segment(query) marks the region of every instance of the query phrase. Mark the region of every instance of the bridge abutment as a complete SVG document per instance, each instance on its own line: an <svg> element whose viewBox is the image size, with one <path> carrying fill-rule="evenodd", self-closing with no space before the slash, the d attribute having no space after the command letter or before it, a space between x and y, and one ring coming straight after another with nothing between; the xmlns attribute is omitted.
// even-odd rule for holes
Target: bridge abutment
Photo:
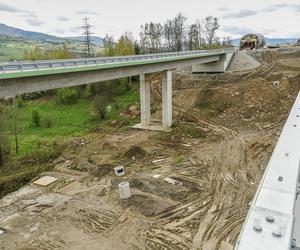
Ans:
<svg viewBox="0 0 300 250"><path fill-rule="evenodd" d="M230 53L224 54L220 56L220 60L217 61L200 64L196 64L192 65L192 72L195 73L224 73L227 69L234 55L234 52Z"/></svg>

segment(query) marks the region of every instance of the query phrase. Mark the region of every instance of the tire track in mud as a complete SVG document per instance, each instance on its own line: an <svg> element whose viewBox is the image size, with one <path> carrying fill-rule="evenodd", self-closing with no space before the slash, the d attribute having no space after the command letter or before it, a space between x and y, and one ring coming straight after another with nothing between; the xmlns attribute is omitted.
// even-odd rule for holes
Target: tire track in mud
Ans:
<svg viewBox="0 0 300 250"><path fill-rule="evenodd" d="M276 63L272 62L274 63L266 64L264 64L259 67L258 69L243 76L241 77L243 78L240 79L245 80L252 78L257 78L263 76L264 76L268 73L273 70L276 64Z"/></svg>
<svg viewBox="0 0 300 250"><path fill-rule="evenodd" d="M215 195L213 198L212 207L222 205L218 212L213 212L209 213L204 217L204 221L200 223L198 237L201 237L195 241L194 249L219 249L223 241L234 245L239 233L243 222L246 217L249 207L249 203L253 198L256 191L260 176L259 174L251 174L251 171L255 173L260 173L259 167L252 164L252 159L251 155L256 157L260 154L265 155L265 141L270 137L272 137L272 133L262 133L243 136L239 135L229 140L224 140L218 149L219 153L212 162L212 167L217 168L217 174L213 175L212 180L216 182L215 187ZM224 211L222 203L227 206L232 204L230 211L239 211L228 215L228 211ZM252 143L256 143L256 147L251 149ZM250 178L244 173L249 173L253 176ZM224 224L219 222L224 220ZM209 158L205 161L209 162ZM201 243L201 246L197 245Z"/></svg>
<svg viewBox="0 0 300 250"><path fill-rule="evenodd" d="M195 109L191 109L187 110L178 106L173 103L173 110L179 114L179 118L177 120L181 118L184 118L193 122L198 125L202 126L205 128L217 133L229 135L232 134L232 135L236 134L236 131L230 129L214 122L209 119L203 115L197 110ZM151 93L155 101L157 101L161 98L161 94L157 86L155 87L151 87Z"/></svg>
<svg viewBox="0 0 300 250"><path fill-rule="evenodd" d="M159 229L151 229L147 231L146 236L146 249L149 250L189 250L191 246L191 242L187 239L183 237L179 236L179 234L170 231Z"/></svg>
<svg viewBox="0 0 300 250"><path fill-rule="evenodd" d="M69 215L65 215L68 217L68 221L77 228L82 230L87 234L104 234L116 225L118 220L118 216L112 211L102 209L94 210L81 208L79 209L78 209L73 213Z"/></svg>
<svg viewBox="0 0 300 250"><path fill-rule="evenodd" d="M65 243L63 240L59 240L45 239L37 239L39 240L34 240L31 245L28 249L37 250L60 250L65 249L66 244Z"/></svg>
<svg viewBox="0 0 300 250"><path fill-rule="evenodd" d="M197 126L202 127L211 133L221 135L221 142L214 144L209 148L193 148L193 155L197 155L197 165L182 169L177 169L172 172L172 177L177 178L184 183L190 182L201 191L190 199L170 208L156 216L154 226L159 228L167 232L171 230L179 237L176 242L182 240L183 245L182 250L186 246L190 249L205 250L220 249L221 245L225 242L233 246L237 240L240 230L248 212L250 202L254 196L265 165L269 158L274 142L278 136L278 132L284 123L280 121L266 128L256 131L247 133L235 131L214 122L202 115L200 111L193 109L186 110L173 104L173 110L178 113L178 117L192 122ZM149 244L147 249L173 249L173 243L160 237L156 238L153 230L147 237ZM274 64L266 64L257 71L241 75L241 80L247 79L251 77L259 77L269 72L274 68ZM151 88L153 98L159 101L161 97L158 85L156 85ZM205 174L197 175L197 171L192 171L192 169L201 168L207 165ZM187 174L190 170L191 174Z"/></svg>

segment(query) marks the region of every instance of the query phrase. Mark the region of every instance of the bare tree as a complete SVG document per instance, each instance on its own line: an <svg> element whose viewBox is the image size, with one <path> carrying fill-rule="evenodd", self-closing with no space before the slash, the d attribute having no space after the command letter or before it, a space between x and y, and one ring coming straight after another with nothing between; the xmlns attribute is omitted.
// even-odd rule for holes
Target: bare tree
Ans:
<svg viewBox="0 0 300 250"><path fill-rule="evenodd" d="M149 53L150 44L149 37L149 25L147 22L145 25L141 25L140 40L140 44L142 53Z"/></svg>
<svg viewBox="0 0 300 250"><path fill-rule="evenodd" d="M174 27L175 45L176 51L181 51L183 50L183 46L185 39L185 25L187 18L181 13L179 13L174 19Z"/></svg>
<svg viewBox="0 0 300 250"><path fill-rule="evenodd" d="M3 166L8 158L8 157L10 153L10 148L8 139L6 135L5 134L5 110L4 106L0 103L0 166Z"/></svg>
<svg viewBox="0 0 300 250"><path fill-rule="evenodd" d="M202 36L202 34L203 34L201 21L198 19L197 18L196 22L189 27L188 40L188 46L190 50L196 50L201 49L203 45L205 42Z"/></svg>
<svg viewBox="0 0 300 250"><path fill-rule="evenodd" d="M203 22L198 19L190 26L186 25L187 18L180 12L177 16L172 19L167 20L163 25L159 23L155 23L151 22L141 26L140 37L140 49L141 53L154 53L164 51L182 51L186 48L193 50L202 49L205 45L207 40L209 45L215 42L217 42L216 37L216 30L219 28L218 19L210 16L206 18Z"/></svg>
<svg viewBox="0 0 300 250"><path fill-rule="evenodd" d="M230 36L226 36L228 37L223 37L222 44L224 46L228 46L232 45L232 40Z"/></svg>
<svg viewBox="0 0 300 250"><path fill-rule="evenodd" d="M151 23L147 23L143 26L141 26L140 38L141 40L140 42L142 50L145 53L154 53L159 52L162 50L163 42L163 27L160 23L156 23L150 22Z"/></svg>
<svg viewBox="0 0 300 250"><path fill-rule="evenodd" d="M216 32L219 28L220 24L219 26L218 18L210 16L207 16L204 21L205 37L206 35L207 42L209 46L213 44L215 37L216 39Z"/></svg>
<svg viewBox="0 0 300 250"><path fill-rule="evenodd" d="M18 156L19 153L19 148L18 131L18 110L20 103L20 97L15 97L13 101L13 120L14 130L15 146L15 151Z"/></svg>
<svg viewBox="0 0 300 250"><path fill-rule="evenodd" d="M164 23L163 35L165 42L165 47L167 47L169 51L174 51L175 45L174 32L174 28L173 21L171 20L167 20L165 24Z"/></svg>

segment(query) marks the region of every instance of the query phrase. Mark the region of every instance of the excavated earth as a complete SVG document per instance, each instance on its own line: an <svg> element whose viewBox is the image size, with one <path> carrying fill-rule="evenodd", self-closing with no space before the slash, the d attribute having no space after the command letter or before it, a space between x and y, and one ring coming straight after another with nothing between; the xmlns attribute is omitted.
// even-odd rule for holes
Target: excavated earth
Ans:
<svg viewBox="0 0 300 250"><path fill-rule="evenodd" d="M173 99L175 125L171 133L162 132L114 129L110 132L95 132L83 138L76 138L70 141L62 156L54 161L54 170L43 175L57 177L58 181L44 188L30 183L16 192L8 195L0 201L0 250L48 250L52 249L85 250L127 250L140 249L155 250L159 249L180 250L184 249L213 250L231 250L236 241L259 182L270 157L282 128L300 88L300 52L292 50L288 51L274 50L272 51L257 51L251 55L262 63L259 67L243 71L234 71L216 75L194 75L186 71L175 71L173 82L174 90ZM153 111L153 118L160 119L161 75L153 75L148 79L151 83ZM127 200L119 199L118 184L122 181L129 181L133 197ZM116 177L112 168L119 165L125 166L126 176Z"/></svg>

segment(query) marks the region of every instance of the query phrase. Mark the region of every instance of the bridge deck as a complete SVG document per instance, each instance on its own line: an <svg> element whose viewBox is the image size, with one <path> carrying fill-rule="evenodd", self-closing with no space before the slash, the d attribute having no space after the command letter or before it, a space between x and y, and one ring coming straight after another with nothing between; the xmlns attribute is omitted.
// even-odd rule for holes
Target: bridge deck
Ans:
<svg viewBox="0 0 300 250"><path fill-rule="evenodd" d="M230 52L234 52L234 49L230 48L228 49L206 50L171 53L166 53L146 55L116 57L89 58L89 59L54 60L26 62L13 62L0 64L0 79L8 79L26 77L38 76L56 74L87 71L109 69L124 67L128 67L141 65L154 64L166 62L179 61L185 59L191 59L225 54Z"/></svg>

